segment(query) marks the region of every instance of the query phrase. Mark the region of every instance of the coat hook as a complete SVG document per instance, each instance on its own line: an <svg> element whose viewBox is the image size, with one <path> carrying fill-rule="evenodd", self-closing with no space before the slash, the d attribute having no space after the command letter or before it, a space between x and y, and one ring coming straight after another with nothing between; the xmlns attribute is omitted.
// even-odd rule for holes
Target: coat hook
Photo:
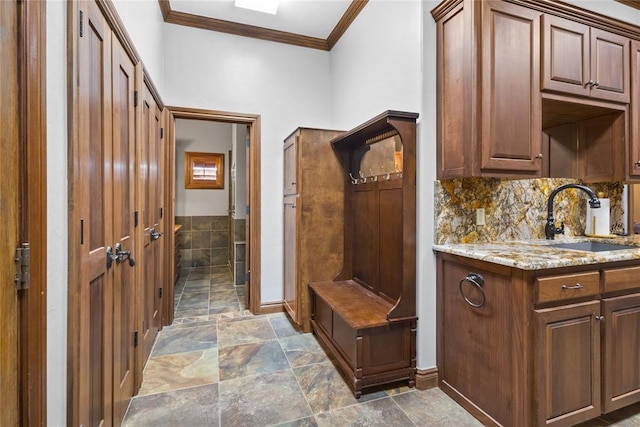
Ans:
<svg viewBox="0 0 640 427"><path fill-rule="evenodd" d="M366 178L361 170L359 172L360 180L362 183L366 183L367 182L367 178Z"/></svg>
<svg viewBox="0 0 640 427"><path fill-rule="evenodd" d="M354 185L358 183L358 180L352 176L351 172L349 172L349 176L352 184L354 184Z"/></svg>

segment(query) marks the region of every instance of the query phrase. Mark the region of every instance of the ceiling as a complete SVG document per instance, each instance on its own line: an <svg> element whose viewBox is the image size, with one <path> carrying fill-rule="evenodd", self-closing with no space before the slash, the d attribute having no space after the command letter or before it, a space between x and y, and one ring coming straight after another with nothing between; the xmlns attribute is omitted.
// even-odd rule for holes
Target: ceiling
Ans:
<svg viewBox="0 0 640 427"><path fill-rule="evenodd" d="M281 0L276 15L268 14L235 7L234 0L158 0L165 22L232 34L329 51L335 44L364 7L369 0Z"/></svg>

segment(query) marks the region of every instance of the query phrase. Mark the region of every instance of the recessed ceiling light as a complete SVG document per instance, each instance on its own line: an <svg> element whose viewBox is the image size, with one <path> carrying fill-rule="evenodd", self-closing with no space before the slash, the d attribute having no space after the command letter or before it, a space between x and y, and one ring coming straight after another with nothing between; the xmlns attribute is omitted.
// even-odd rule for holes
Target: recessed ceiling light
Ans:
<svg viewBox="0 0 640 427"><path fill-rule="evenodd" d="M279 4L279 0L235 0L235 6L238 7L275 15Z"/></svg>

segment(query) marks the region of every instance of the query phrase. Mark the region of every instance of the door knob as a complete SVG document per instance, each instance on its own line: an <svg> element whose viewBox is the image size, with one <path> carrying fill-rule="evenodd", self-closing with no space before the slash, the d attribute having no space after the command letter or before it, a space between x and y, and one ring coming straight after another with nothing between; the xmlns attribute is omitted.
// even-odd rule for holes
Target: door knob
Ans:
<svg viewBox="0 0 640 427"><path fill-rule="evenodd" d="M116 252L116 256L115 254L117 264L119 264L128 258L129 264L131 267L135 266L135 261L131 256L131 251L122 251L122 247L120 243L117 243L115 247Z"/></svg>

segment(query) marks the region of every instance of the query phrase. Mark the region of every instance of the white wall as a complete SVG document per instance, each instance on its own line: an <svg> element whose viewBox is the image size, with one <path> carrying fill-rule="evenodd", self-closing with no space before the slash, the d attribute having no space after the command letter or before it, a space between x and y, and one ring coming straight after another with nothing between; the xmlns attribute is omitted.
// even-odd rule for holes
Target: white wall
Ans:
<svg viewBox="0 0 640 427"><path fill-rule="evenodd" d="M261 299L263 303L282 301L282 221L283 139L299 126L326 127L330 124L330 73L328 52L173 25L166 23L163 48L165 57L163 99L169 105L261 115L261 260L262 264L261 285Z"/></svg>
<svg viewBox="0 0 640 427"><path fill-rule="evenodd" d="M66 23L67 3L60 1L48 1L46 9L46 28L47 146L47 253L55 255L47 258L47 353L46 358L47 380L47 426L66 426L67 354L67 313L68 259L66 249L68 245L67 206L67 114L66 89L67 85L66 52Z"/></svg>
<svg viewBox="0 0 640 427"><path fill-rule="evenodd" d="M175 216L226 216L228 208L229 181L228 158L229 151L232 147L232 131L233 125L228 123L194 120L177 119L175 129L176 140L175 203ZM185 181L184 176L185 170L184 157L186 152L222 153L224 157L224 189L185 189Z"/></svg>
<svg viewBox="0 0 640 427"><path fill-rule="evenodd" d="M163 33L164 21L157 0L113 0L116 9L141 59L160 95L163 99L164 78L163 73L164 60L163 39Z"/></svg>

